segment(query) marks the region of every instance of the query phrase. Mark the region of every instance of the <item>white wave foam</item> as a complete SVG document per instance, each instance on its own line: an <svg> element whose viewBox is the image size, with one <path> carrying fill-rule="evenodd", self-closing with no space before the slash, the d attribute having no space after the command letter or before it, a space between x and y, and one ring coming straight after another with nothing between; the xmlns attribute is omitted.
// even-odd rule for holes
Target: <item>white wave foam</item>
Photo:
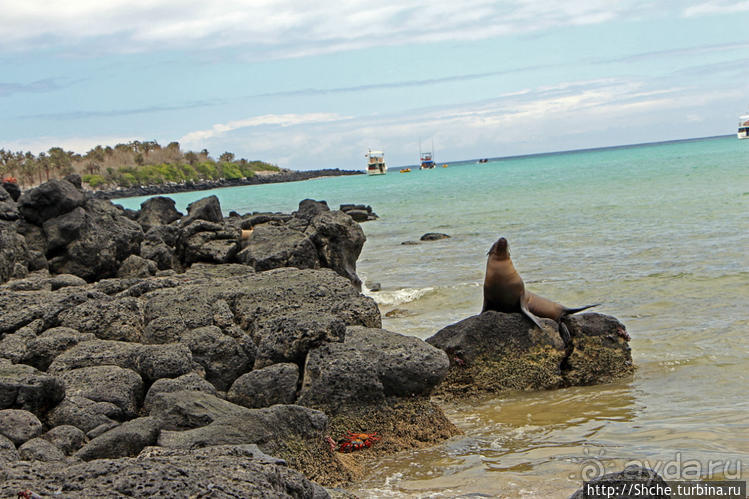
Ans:
<svg viewBox="0 0 749 499"><path fill-rule="evenodd" d="M390 291L386 291L372 292L364 288L364 294L374 299L378 305L390 306L394 306L415 301L434 290L433 286L423 288L406 288Z"/></svg>

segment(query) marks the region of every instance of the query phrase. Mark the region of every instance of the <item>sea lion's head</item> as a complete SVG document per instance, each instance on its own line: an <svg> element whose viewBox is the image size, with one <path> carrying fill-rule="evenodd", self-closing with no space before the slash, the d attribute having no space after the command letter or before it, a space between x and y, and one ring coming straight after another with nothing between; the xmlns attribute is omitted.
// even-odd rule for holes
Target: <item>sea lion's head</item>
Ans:
<svg viewBox="0 0 749 499"><path fill-rule="evenodd" d="M507 241L505 237L500 237L491 247L487 254L495 259L502 260L508 259L510 257L509 246Z"/></svg>

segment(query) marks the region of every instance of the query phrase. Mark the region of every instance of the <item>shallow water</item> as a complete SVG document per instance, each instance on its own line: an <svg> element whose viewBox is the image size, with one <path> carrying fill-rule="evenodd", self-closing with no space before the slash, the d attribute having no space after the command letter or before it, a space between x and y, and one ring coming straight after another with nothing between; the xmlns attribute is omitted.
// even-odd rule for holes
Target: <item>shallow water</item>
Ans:
<svg viewBox="0 0 749 499"><path fill-rule="evenodd" d="M352 490L363 497L483 495L513 497L569 497L587 471L619 469L629 462L647 462L671 478L703 476L749 477L749 400L745 394L749 375L749 142L731 137L501 160L483 164L451 164L449 168L373 177L360 176L319 179L304 182L241 187L172 195L182 211L188 202L215 193L226 211L292 211L303 198L326 199L332 208L346 202L371 204L381 220L362 224L368 239L358 263L358 272L366 284L381 283L382 291L371 294L384 314L397 307L400 317L382 317L385 329L426 338L445 326L479 312L486 250L500 234L508 238L514 263L530 290L571 306L603 302L597 311L615 316L627 325L637 372L632 378L615 384L542 392L510 394L467 404L444 406L448 415L466 434L433 448L402 454L382 461ZM450 239L403 246L401 241L416 240L425 232L445 232ZM116 201L136 209L144 197Z"/></svg>

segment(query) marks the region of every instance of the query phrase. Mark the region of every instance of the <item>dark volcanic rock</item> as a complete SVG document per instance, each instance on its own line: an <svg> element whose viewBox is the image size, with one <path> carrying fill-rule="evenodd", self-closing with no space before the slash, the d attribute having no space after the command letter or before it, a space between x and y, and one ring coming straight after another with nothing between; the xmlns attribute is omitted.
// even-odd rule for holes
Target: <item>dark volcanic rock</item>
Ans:
<svg viewBox="0 0 749 499"><path fill-rule="evenodd" d="M56 407L50 412L47 418L50 426L57 427L64 425L68 425L76 427L84 432L88 432L102 425L114 424L113 418L121 419L121 410L113 404L108 402L95 402L84 397L68 396Z"/></svg>
<svg viewBox="0 0 749 499"><path fill-rule="evenodd" d="M323 440L328 420L324 413L296 405L277 405L272 407L261 409L246 409L241 413L218 418L207 426L185 431L162 431L159 440L159 445L171 448L194 448L227 444L242 444L255 443L265 452L274 455L291 441L298 442L307 442L318 439Z"/></svg>
<svg viewBox="0 0 749 499"><path fill-rule="evenodd" d="M189 373L173 379L167 378L156 380L148 391L143 405L145 410L149 412L154 399L160 394L181 391L198 391L217 396L217 389L209 382L196 373Z"/></svg>
<svg viewBox="0 0 749 499"><path fill-rule="evenodd" d="M350 217L339 211L322 211L311 218L306 232L314 243L317 249L321 265L333 269L339 274L349 279L357 289L361 291L361 281L356 274L356 261L360 254L366 238L360 226Z"/></svg>
<svg viewBox="0 0 749 499"><path fill-rule="evenodd" d="M41 372L30 366L19 364L11 364L7 359L0 359L0 409L21 409L29 411L38 416L42 415L46 410L54 406L65 397L65 387L59 379Z"/></svg>
<svg viewBox="0 0 749 499"><path fill-rule="evenodd" d="M0 471L7 463L16 461L20 459L20 457L16 448L12 441L0 434L0 466ZM2 477L1 471L0 478Z"/></svg>
<svg viewBox="0 0 749 499"><path fill-rule="evenodd" d="M450 238L450 236L446 234L442 233L426 233L420 237L421 242L422 241L432 241Z"/></svg>
<svg viewBox="0 0 749 499"><path fill-rule="evenodd" d="M11 196L1 185L0 187L0 220L4 220L11 221L16 220L21 216L15 200Z"/></svg>
<svg viewBox="0 0 749 499"><path fill-rule="evenodd" d="M0 410L0 434L12 441L16 446L20 446L25 442L31 439L39 436L42 432L42 424L36 416L28 411L12 409Z"/></svg>
<svg viewBox="0 0 749 499"><path fill-rule="evenodd" d="M99 300L90 300L84 303L61 312L58 316L59 325L85 333L92 333L99 339L137 342L142 339L143 329L143 316L137 300L131 297L125 297L117 299L107 298Z"/></svg>
<svg viewBox="0 0 749 499"><path fill-rule="evenodd" d="M0 497L15 497L18 491L28 489L47 497L60 493L65 497L153 497L175 499L187 497L247 497L313 499L326 499L330 495L319 485L310 481L300 473L271 461L254 446L219 446L196 450L179 450L147 448L136 458L103 459L71 465L67 463L37 463L33 468L21 462L9 465L0 470Z"/></svg>
<svg viewBox="0 0 749 499"><path fill-rule="evenodd" d="M39 225L49 219L68 212L84 204L85 198L83 192L66 180L53 179L23 193L18 200L18 208L26 220Z"/></svg>
<svg viewBox="0 0 749 499"><path fill-rule="evenodd" d="M29 251L24 237L17 232L15 223L0 220L0 283L4 282L13 277L18 277L23 273L23 269L27 269L30 259Z"/></svg>
<svg viewBox="0 0 749 499"><path fill-rule="evenodd" d="M252 364L243 348L232 338L222 333L221 329L215 326L206 326L191 330L183 335L181 341L190 348L194 361L203 366L206 372L206 379L218 389L224 391L228 389L234 380L251 369Z"/></svg>
<svg viewBox="0 0 749 499"><path fill-rule="evenodd" d="M37 337L35 337L28 344L24 361L38 369L46 371L55 358L69 348L81 342L97 339L93 333L81 333L74 329L63 327L55 327L47 330Z"/></svg>
<svg viewBox="0 0 749 499"><path fill-rule="evenodd" d="M360 222L375 220L379 218L372 210L372 207L368 205L354 204L341 204L339 210L351 216L355 221Z"/></svg>
<svg viewBox="0 0 749 499"><path fill-rule="evenodd" d="M659 490L663 491L668 485L662 477L656 472L650 469L638 466L629 466L622 471L610 473L600 476L589 481L590 485L597 485L614 487L617 491L634 490L634 484L641 484L643 492L647 490L651 490L655 491ZM612 499L623 499L631 497L635 497L645 499L670 499L669 495L661 493L646 494L646 493L633 495L621 493L612 495ZM585 491L585 486L573 494L569 499L584 499L590 497ZM594 497L601 497L600 493Z"/></svg>
<svg viewBox="0 0 749 499"><path fill-rule="evenodd" d="M541 331L523 315L488 311L446 327L426 341L444 350L450 358L451 368L445 381L438 389L438 394L465 397L485 392L494 393L506 390L532 390L556 388L565 386L606 382L632 372L632 362L624 328L616 319L598 314L581 314L566 319L571 332L575 327L572 345L566 348L558 332L557 323L548 319L540 319L545 328Z"/></svg>
<svg viewBox="0 0 749 499"><path fill-rule="evenodd" d="M188 212L188 215L182 219L182 225L185 226L195 220L204 220L217 223L222 222L223 218L219 200L217 196L213 195L208 197L200 199L189 204L187 208Z"/></svg>
<svg viewBox="0 0 749 499"><path fill-rule="evenodd" d="M144 393L143 381L137 373L129 369L125 369L115 366L106 365L81 368L63 372L59 374L66 386L66 396L80 396L96 402L110 402L120 409L124 418L129 419L135 417L143 399Z"/></svg>
<svg viewBox="0 0 749 499"><path fill-rule="evenodd" d="M94 459L116 458L136 455L144 448L155 444L160 430L160 423L157 419L150 417L143 417L128 421L94 438L75 453L75 457L88 461Z"/></svg>
<svg viewBox="0 0 749 499"><path fill-rule="evenodd" d="M140 278L154 276L159 269L156 262L151 260L146 259L136 255L130 255L121 264L117 272L117 276L121 278Z"/></svg>
<svg viewBox="0 0 749 499"><path fill-rule="evenodd" d="M248 409L210 394L198 391L178 391L169 393L163 392L153 397L150 408L150 415L160 420L162 428L166 430L186 430L205 426L222 417L231 416L240 416L247 413Z"/></svg>
<svg viewBox="0 0 749 499"><path fill-rule="evenodd" d="M255 227L252 234L246 244L245 248L238 253L236 259L241 263L252 266L258 271L262 271L282 267L311 268L319 268L320 264L316 247L308 235L284 225L277 225L270 223L265 223Z"/></svg>
<svg viewBox="0 0 749 499"><path fill-rule="evenodd" d="M564 375L567 385L587 385L610 382L632 373L634 368L629 345L629 336L624 325L614 317L598 313L586 313L569 316L564 319L569 329L572 340L573 350L566 360Z"/></svg>
<svg viewBox="0 0 749 499"><path fill-rule="evenodd" d="M556 388L564 385L560 366L566 356L563 342L553 320L540 319L546 328L540 330L528 319L519 313L511 314L489 311L446 327L427 340L428 343L445 351L450 358L451 368L445 383L439 387L439 391L458 395L463 394L467 396L477 392L496 392L504 390L530 390Z"/></svg>
<svg viewBox="0 0 749 499"><path fill-rule="evenodd" d="M67 350L53 361L48 370L51 374L84 367L112 365L135 371L147 382L152 382L158 379L177 377L192 371L194 366L189 348L181 344L147 345L117 341L101 340L93 340L80 343Z"/></svg>
<svg viewBox="0 0 749 499"><path fill-rule="evenodd" d="M182 262L186 267L195 262L228 263L232 261L240 248L240 231L232 227L228 224L211 222L199 219L184 225L177 241L176 252Z"/></svg>
<svg viewBox="0 0 749 499"><path fill-rule="evenodd" d="M273 365L247 373L236 379L227 393L227 400L249 408L260 408L278 404L293 404L296 398L297 385L299 380L299 368L296 364L286 363Z"/></svg>
<svg viewBox="0 0 749 499"><path fill-rule="evenodd" d="M65 455L61 449L60 449L52 443L42 438L34 438L21 445L18 449L19 455L22 460L29 461L41 461L45 462L54 461L61 461L65 459Z"/></svg>
<svg viewBox="0 0 749 499"><path fill-rule="evenodd" d="M140 255L144 258L154 261L160 270L170 269L175 267L177 260L175 254L175 248L180 232L178 227L174 226L155 226L147 231L140 247Z"/></svg>
<svg viewBox="0 0 749 499"><path fill-rule="evenodd" d="M257 355L255 361L255 369L277 363L290 362L301 365L309 351L327 342L343 342L345 335L346 323L341 319L331 314L311 314L304 312L290 312L279 317L273 317L259 320L254 336L257 341Z"/></svg>
<svg viewBox="0 0 749 499"><path fill-rule="evenodd" d="M2 188L9 194L10 198L14 201L18 201L21 194L21 190L17 183L11 182L7 182L3 181L0 185L1 189Z"/></svg>
<svg viewBox="0 0 749 499"><path fill-rule="evenodd" d="M302 404L337 412L348 404L381 402L390 396L409 397L415 395L428 395L447 373L449 363L445 353L414 337L405 336L381 329L357 327L349 327L346 331L346 337L343 343L327 343L309 353L303 375L303 382L298 401Z"/></svg>
<svg viewBox="0 0 749 499"><path fill-rule="evenodd" d="M156 196L149 199L140 204L141 208L138 215L137 220L142 226L144 231L148 231L152 227L163 225L167 225L181 218L182 214L175 209L175 201L171 198L160 196Z"/></svg>
<svg viewBox="0 0 749 499"><path fill-rule="evenodd" d="M56 273L70 273L91 281L115 275L121 262L131 254L138 254L144 235L140 225L125 216L124 212L107 201L89 200L85 206L85 210L79 210L74 214L56 218L45 224L45 234L63 234L62 230L58 227L59 223L71 223L75 228L76 237L59 239L59 243L71 239L63 246L48 250L50 270Z"/></svg>
<svg viewBox="0 0 749 499"><path fill-rule="evenodd" d="M82 447L87 441L85 433L80 429L71 425L61 425L53 428L40 437L46 440L53 444L65 454L70 455Z"/></svg>

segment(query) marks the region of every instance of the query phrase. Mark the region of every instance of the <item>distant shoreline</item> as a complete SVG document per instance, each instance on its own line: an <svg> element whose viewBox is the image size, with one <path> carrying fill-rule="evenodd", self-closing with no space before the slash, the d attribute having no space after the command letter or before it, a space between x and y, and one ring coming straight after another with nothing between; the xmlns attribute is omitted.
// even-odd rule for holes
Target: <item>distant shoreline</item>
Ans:
<svg viewBox="0 0 749 499"><path fill-rule="evenodd" d="M320 177L354 175L365 174L361 171L351 170L342 170L337 169L326 169L302 171L286 171L270 174L261 174L246 178L232 179L209 180L197 182L171 183L155 185L140 186L111 189L94 190L93 196L98 199L112 199L199 191L227 187L301 181Z"/></svg>

